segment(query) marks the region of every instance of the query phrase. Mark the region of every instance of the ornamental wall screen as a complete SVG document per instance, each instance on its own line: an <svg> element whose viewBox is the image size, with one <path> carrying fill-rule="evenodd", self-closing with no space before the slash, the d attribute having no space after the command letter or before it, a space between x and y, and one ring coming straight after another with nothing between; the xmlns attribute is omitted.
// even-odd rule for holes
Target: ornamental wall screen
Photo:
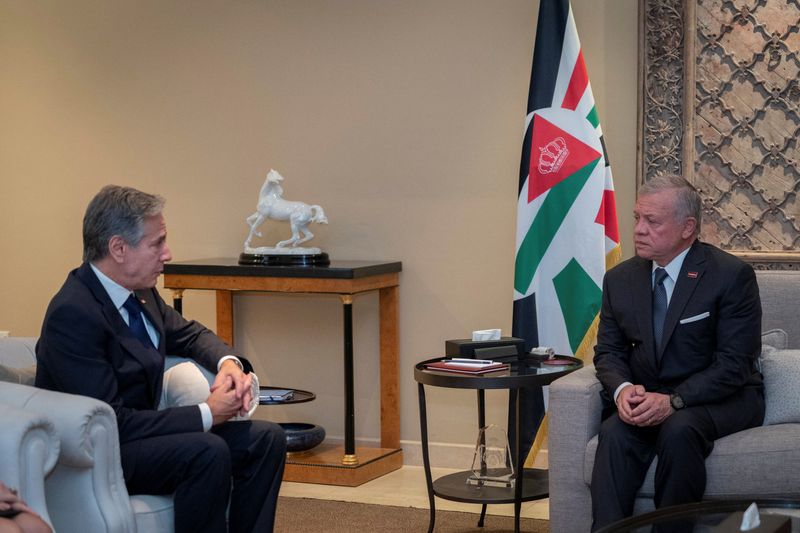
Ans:
<svg viewBox="0 0 800 533"><path fill-rule="evenodd" d="M683 173L699 189L704 201L702 239L745 258L759 268L800 270L800 141L800 0L640 0L640 108L638 183L663 173Z"/></svg>

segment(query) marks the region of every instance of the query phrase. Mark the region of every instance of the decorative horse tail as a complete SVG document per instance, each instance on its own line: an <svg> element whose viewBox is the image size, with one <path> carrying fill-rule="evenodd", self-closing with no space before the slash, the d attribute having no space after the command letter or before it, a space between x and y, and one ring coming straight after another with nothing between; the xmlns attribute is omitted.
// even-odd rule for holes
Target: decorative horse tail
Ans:
<svg viewBox="0 0 800 533"><path fill-rule="evenodd" d="M327 224L328 220L326 216L322 207L318 205L311 205L310 208L312 210L313 214L311 218L311 221L322 224Z"/></svg>

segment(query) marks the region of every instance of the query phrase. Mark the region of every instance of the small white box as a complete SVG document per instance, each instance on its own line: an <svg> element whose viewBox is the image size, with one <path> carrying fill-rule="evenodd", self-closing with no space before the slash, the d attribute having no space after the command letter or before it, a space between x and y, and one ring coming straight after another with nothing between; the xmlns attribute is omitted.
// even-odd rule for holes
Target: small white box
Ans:
<svg viewBox="0 0 800 533"><path fill-rule="evenodd" d="M500 340L501 336L501 329L489 329L487 330L477 330L472 332L472 341L483 341Z"/></svg>

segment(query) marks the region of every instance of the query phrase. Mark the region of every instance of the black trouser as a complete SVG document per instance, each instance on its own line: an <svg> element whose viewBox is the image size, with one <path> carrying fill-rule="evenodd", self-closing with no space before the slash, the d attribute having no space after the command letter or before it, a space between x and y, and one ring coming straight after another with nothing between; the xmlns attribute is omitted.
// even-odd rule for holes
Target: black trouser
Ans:
<svg viewBox="0 0 800 533"><path fill-rule="evenodd" d="M284 468L286 443L283 429L276 424L262 421L230 422L216 426L208 433L197 432L154 437L130 442L121 446L123 474L130 494L174 494L175 533L192 532L269 532L273 530L277 500ZM230 500L229 518L226 525L226 512Z"/></svg>
<svg viewBox="0 0 800 533"><path fill-rule="evenodd" d="M653 458L658 455L654 484L655 491L654 502L657 508L667 506L700 501L704 494L706 483L705 459L711 453L715 440L731 433L760 425L763 420L764 407L763 396L759 390L748 387L721 403L687 408L674 412L661 425L653 427L636 427L622 422L616 412L602 422L591 485L593 520L593 530L632 515L636 494L643 482Z"/></svg>

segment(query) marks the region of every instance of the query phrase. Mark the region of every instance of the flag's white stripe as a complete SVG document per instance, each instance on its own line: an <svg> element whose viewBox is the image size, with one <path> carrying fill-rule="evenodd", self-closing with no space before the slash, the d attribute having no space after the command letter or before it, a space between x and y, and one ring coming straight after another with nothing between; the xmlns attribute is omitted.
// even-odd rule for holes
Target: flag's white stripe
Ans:
<svg viewBox="0 0 800 533"><path fill-rule="evenodd" d="M584 92L576 108L576 112L583 117L587 117L595 105L595 103L591 89L591 85L587 84L586 90Z"/></svg>
<svg viewBox="0 0 800 533"><path fill-rule="evenodd" d="M560 107L568 88L574 66L580 51L580 44L573 16L573 12L570 5L568 18L565 27L562 50L552 103L552 107Z"/></svg>
<svg viewBox="0 0 800 533"><path fill-rule="evenodd" d="M611 167L607 166L605 170L605 189L608 190L614 191L613 177L612 174Z"/></svg>

